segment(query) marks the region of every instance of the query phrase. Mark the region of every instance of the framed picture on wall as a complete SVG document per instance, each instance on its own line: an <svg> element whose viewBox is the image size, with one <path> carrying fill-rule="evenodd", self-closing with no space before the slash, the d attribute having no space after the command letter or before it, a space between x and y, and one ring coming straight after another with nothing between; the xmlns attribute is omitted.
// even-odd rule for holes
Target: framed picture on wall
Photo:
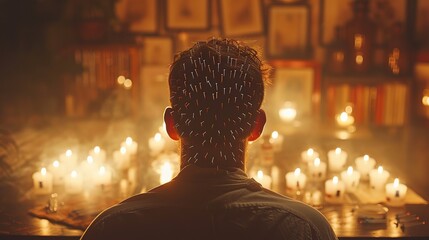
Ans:
<svg viewBox="0 0 429 240"><path fill-rule="evenodd" d="M310 30L310 10L308 5L287 5L284 4L280 5L271 5L268 10L268 21L267 58L295 58L302 59L311 57Z"/></svg>
<svg viewBox="0 0 429 240"><path fill-rule="evenodd" d="M170 37L143 37L137 39L138 44L141 45L140 59L142 64L151 65L166 65L170 64L173 58L173 50L174 48L173 43L173 39Z"/></svg>
<svg viewBox="0 0 429 240"><path fill-rule="evenodd" d="M157 34L159 27L159 2L156 0L117 0L115 7L115 13L119 21L128 32L142 34Z"/></svg>
<svg viewBox="0 0 429 240"><path fill-rule="evenodd" d="M220 0L219 5L220 12L221 28L222 34L226 37L234 37L256 35L260 35L264 33L264 23L262 7L262 0Z"/></svg>
<svg viewBox="0 0 429 240"><path fill-rule="evenodd" d="M320 78L320 66L316 61L298 60L273 60L268 63L273 67L273 80L271 87L267 91L267 95L266 104L267 112L273 115L274 119L280 119L279 112L285 105L293 106L296 111L296 117L298 120L307 121L318 119L320 115L321 87Z"/></svg>
<svg viewBox="0 0 429 240"><path fill-rule="evenodd" d="M168 66L153 65L151 66L145 66L141 67L140 72L140 93L139 91L141 109L145 109L140 113L147 118L157 120L162 119L164 109L170 105L169 97L168 78L168 73L169 71Z"/></svg>
<svg viewBox="0 0 429 240"><path fill-rule="evenodd" d="M210 13L210 9L211 0L166 0L166 29L171 30L185 30L189 31L208 30L210 27Z"/></svg>

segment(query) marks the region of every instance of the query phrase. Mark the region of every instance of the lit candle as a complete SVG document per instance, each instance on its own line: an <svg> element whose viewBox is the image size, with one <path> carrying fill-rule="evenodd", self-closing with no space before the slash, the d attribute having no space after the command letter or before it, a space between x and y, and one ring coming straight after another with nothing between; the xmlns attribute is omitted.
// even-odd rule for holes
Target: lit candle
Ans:
<svg viewBox="0 0 429 240"><path fill-rule="evenodd" d="M151 152L152 155L156 155L158 154L164 149L165 141L160 133L156 133L153 137L149 139L149 148Z"/></svg>
<svg viewBox="0 0 429 240"><path fill-rule="evenodd" d="M93 178L93 174L96 170L96 165L94 161L94 158L90 155L88 155L86 160L81 162L79 171L83 173L83 178L84 176L86 180L91 181Z"/></svg>
<svg viewBox="0 0 429 240"><path fill-rule="evenodd" d="M41 167L41 171L35 172L32 177L33 179L34 193L38 195L48 194L52 192L53 184L53 178L52 174L47 171L47 169L43 167L42 169Z"/></svg>
<svg viewBox="0 0 429 240"><path fill-rule="evenodd" d="M358 172L359 170L361 177L362 180L368 180L370 171L373 169L376 163L375 160L367 155L364 155L364 156L356 158L355 161L356 167Z"/></svg>
<svg viewBox="0 0 429 240"><path fill-rule="evenodd" d="M73 153L71 149L67 149L65 153L61 154L59 158L61 163L66 166L72 168L76 165L77 161L77 157L76 154Z"/></svg>
<svg viewBox="0 0 429 240"><path fill-rule="evenodd" d="M290 122L294 120L296 118L297 112L295 108L295 104L291 102L285 102L284 106L279 111L279 115L281 119L285 122Z"/></svg>
<svg viewBox="0 0 429 240"><path fill-rule="evenodd" d="M339 126L346 127L351 125L354 124L354 117L350 115L346 112L342 112L342 113L337 115L336 118L337 123Z"/></svg>
<svg viewBox="0 0 429 240"><path fill-rule="evenodd" d="M282 150L283 140L284 140L283 136L276 131L273 131L272 133L269 141L272 143L274 151L276 152L280 152Z"/></svg>
<svg viewBox="0 0 429 240"><path fill-rule="evenodd" d="M54 160L52 164L49 167L49 169L53 176L53 183L56 185L60 185L64 183L64 176L65 170L63 166L58 160Z"/></svg>
<svg viewBox="0 0 429 240"><path fill-rule="evenodd" d="M326 163L321 161L320 158L316 158L312 161L308 162L308 167L311 177L315 180L324 180L326 175L327 164Z"/></svg>
<svg viewBox="0 0 429 240"><path fill-rule="evenodd" d="M370 171L370 187L375 190L383 190L385 189L385 185L390 175L390 174L388 171L384 170L382 166L380 166L376 169L374 169Z"/></svg>
<svg viewBox="0 0 429 240"><path fill-rule="evenodd" d="M103 187L107 185L110 185L112 180L112 176L110 171L109 170L109 169L104 166L100 166L100 167L98 170L98 172L96 178L96 184L101 186Z"/></svg>
<svg viewBox="0 0 429 240"><path fill-rule="evenodd" d="M76 170L72 170L74 171L71 171L70 175L67 176L65 180L65 188L67 193L73 194L82 192L83 186L83 181L82 177L78 174Z"/></svg>
<svg viewBox="0 0 429 240"><path fill-rule="evenodd" d="M355 190L356 190L360 180L360 173L356 171L354 171L352 166L349 166L346 171L341 172L341 179L345 184L345 189L347 192L351 192Z"/></svg>
<svg viewBox="0 0 429 240"><path fill-rule="evenodd" d="M160 172L160 184L164 184L171 181L173 177L173 169L170 163L170 162L166 161L161 167Z"/></svg>
<svg viewBox="0 0 429 240"><path fill-rule="evenodd" d="M386 196L386 200L389 205L397 205L399 206L404 204L405 202L405 198L407 191L407 186L403 184L400 183L398 178L395 178L393 183L390 183L386 184L385 190Z"/></svg>
<svg viewBox="0 0 429 240"><path fill-rule="evenodd" d="M256 176L255 175L255 180L261 184L264 188L271 189L272 179L270 176L264 174L262 170L258 170Z"/></svg>
<svg viewBox="0 0 429 240"><path fill-rule="evenodd" d="M121 144L122 147L126 147L126 148L129 153L129 154L134 155L138 152L137 151L138 146L137 142L133 141L134 140L130 137L127 137L125 141Z"/></svg>
<svg viewBox="0 0 429 240"><path fill-rule="evenodd" d="M338 172L342 170L346 162L348 155L347 153L340 148L336 148L335 150L330 150L328 153L329 167L330 171L334 172Z"/></svg>
<svg viewBox="0 0 429 240"><path fill-rule="evenodd" d="M290 172L286 174L286 180L287 188L290 190L301 190L305 188L306 180L306 175L302 173L300 168L296 168L294 172Z"/></svg>
<svg viewBox="0 0 429 240"><path fill-rule="evenodd" d="M95 146L90 152L89 155L92 156L95 162L100 164L101 163L105 162L106 157L106 153L105 150L101 149L99 146Z"/></svg>
<svg viewBox="0 0 429 240"><path fill-rule="evenodd" d="M334 176L333 178L326 181L325 184L325 193L329 200L330 199L339 199L343 197L345 188L344 183L340 180L339 180L337 176Z"/></svg>
<svg viewBox="0 0 429 240"><path fill-rule="evenodd" d="M128 169L130 166L130 156L128 153L126 148L125 147L121 147L119 151L114 151L113 156L114 161L119 169L122 170Z"/></svg>
<svg viewBox="0 0 429 240"><path fill-rule="evenodd" d="M314 149L310 148L307 150L302 152L301 154L301 158L304 163L307 163L312 161L316 158L320 156L319 155L318 152L314 151Z"/></svg>

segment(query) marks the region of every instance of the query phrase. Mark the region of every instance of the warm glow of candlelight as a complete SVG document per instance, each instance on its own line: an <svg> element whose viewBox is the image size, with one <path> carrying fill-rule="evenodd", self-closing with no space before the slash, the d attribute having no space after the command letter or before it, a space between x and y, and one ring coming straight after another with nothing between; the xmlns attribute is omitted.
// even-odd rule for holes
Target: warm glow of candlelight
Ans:
<svg viewBox="0 0 429 240"><path fill-rule="evenodd" d="M98 154L98 152L99 154L101 150L99 146L95 146L94 149L94 153Z"/></svg>
<svg viewBox="0 0 429 240"><path fill-rule="evenodd" d="M159 140L160 142L162 137L160 133L156 133L154 137L155 141L159 142Z"/></svg>
<svg viewBox="0 0 429 240"><path fill-rule="evenodd" d="M72 150L68 149L67 151L66 149L66 155L67 157L71 157L72 155Z"/></svg>
<svg viewBox="0 0 429 240"><path fill-rule="evenodd" d="M44 177L46 175L47 171L45 167L44 167L42 168L41 169L41 173Z"/></svg>
<svg viewBox="0 0 429 240"><path fill-rule="evenodd" d="M52 163L53 167L58 168L60 165L59 161L57 160L56 160Z"/></svg>
<svg viewBox="0 0 429 240"><path fill-rule="evenodd" d="M379 166L377 170L379 174L382 174L383 172L383 167L381 166Z"/></svg>
<svg viewBox="0 0 429 240"><path fill-rule="evenodd" d="M341 148L336 148L335 150L335 154L339 155L340 153L341 155L341 150L342 152Z"/></svg>
<svg viewBox="0 0 429 240"><path fill-rule="evenodd" d="M312 156L314 154L314 150L311 148L310 147L307 151L307 155L310 156Z"/></svg>
<svg viewBox="0 0 429 240"><path fill-rule="evenodd" d="M299 176L301 173L301 169L300 168L296 168L294 172L295 177L296 176Z"/></svg>
<svg viewBox="0 0 429 240"><path fill-rule="evenodd" d="M70 175L72 178L77 178L78 174L77 175L77 171L73 170Z"/></svg>
<svg viewBox="0 0 429 240"><path fill-rule="evenodd" d="M99 175L104 175L106 172L106 170L104 166L102 166L99 168L99 172L98 170Z"/></svg>
<svg viewBox="0 0 429 240"><path fill-rule="evenodd" d="M365 162L369 161L369 155L364 155L364 157L363 158Z"/></svg>
<svg viewBox="0 0 429 240"><path fill-rule="evenodd" d="M92 156L87 156L87 163L89 164L93 164L94 160Z"/></svg>
<svg viewBox="0 0 429 240"><path fill-rule="evenodd" d="M397 178L395 178L393 184L393 186L395 189L399 187L399 179Z"/></svg>
<svg viewBox="0 0 429 240"><path fill-rule="evenodd" d="M126 89L130 89L132 86L132 81L130 79L126 79L123 84Z"/></svg>
<svg viewBox="0 0 429 240"><path fill-rule="evenodd" d="M127 152L127 151L126 147L121 147L120 150L121 154L125 155Z"/></svg>
<svg viewBox="0 0 429 240"><path fill-rule="evenodd" d="M257 178L261 179L265 176L264 175L262 170L258 170L257 173Z"/></svg>
<svg viewBox="0 0 429 240"><path fill-rule="evenodd" d="M353 167L351 166L350 165L347 169L347 173L348 175L352 175L353 173Z"/></svg>
<svg viewBox="0 0 429 240"><path fill-rule="evenodd" d="M429 106L429 96L423 96L422 100L422 104L426 106Z"/></svg>
<svg viewBox="0 0 429 240"><path fill-rule="evenodd" d="M340 120L344 122L345 122L349 119L349 115L345 112L342 112L340 115Z"/></svg>
<svg viewBox="0 0 429 240"><path fill-rule="evenodd" d="M122 83L123 85L126 79L125 77L121 75L121 77L120 75L117 79L118 84L122 85Z"/></svg>
<svg viewBox="0 0 429 240"><path fill-rule="evenodd" d="M131 145L133 143L133 139L131 137L127 137L125 141L127 145Z"/></svg>
<svg viewBox="0 0 429 240"><path fill-rule="evenodd" d="M337 176L334 176L332 182L333 180L333 184L336 185L338 184L338 180L339 181Z"/></svg>
<svg viewBox="0 0 429 240"><path fill-rule="evenodd" d="M277 131L273 131L271 135L271 138L276 139L279 137L279 133Z"/></svg>
<svg viewBox="0 0 429 240"><path fill-rule="evenodd" d="M313 165L317 167L320 166L320 162L321 162L320 158L315 158L313 163L315 164Z"/></svg>

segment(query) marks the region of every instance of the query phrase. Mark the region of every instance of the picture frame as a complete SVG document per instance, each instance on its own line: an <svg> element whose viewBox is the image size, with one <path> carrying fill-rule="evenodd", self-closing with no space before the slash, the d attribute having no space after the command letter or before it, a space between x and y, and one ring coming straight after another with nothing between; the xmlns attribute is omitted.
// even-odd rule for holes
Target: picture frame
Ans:
<svg viewBox="0 0 429 240"><path fill-rule="evenodd" d="M262 0L219 0L219 16L222 36L227 37L237 37L261 35L264 34L264 28L263 5Z"/></svg>
<svg viewBox="0 0 429 240"><path fill-rule="evenodd" d="M164 36L152 36L150 37L141 37L137 39L137 44L141 46L140 57L140 62L145 65L164 65L164 66L168 65L172 62L173 58L173 52L174 46L172 37Z"/></svg>
<svg viewBox="0 0 429 240"><path fill-rule="evenodd" d="M125 27L127 32L138 34L148 35L152 35L157 34L159 30L160 16L160 5L159 1L155 0L117 0L115 7L115 13L117 18L121 24Z"/></svg>
<svg viewBox="0 0 429 240"><path fill-rule="evenodd" d="M214 38L218 38L220 35L219 31L216 29L214 29L210 31L200 32L181 32L175 35L176 48L175 50L176 52L180 52L186 50L190 48L196 43L200 41L205 41L209 40L214 37Z"/></svg>
<svg viewBox="0 0 429 240"><path fill-rule="evenodd" d="M211 0L165 0L165 11L166 15L165 24L166 29L172 31L204 31L210 29L211 21Z"/></svg>
<svg viewBox="0 0 429 240"><path fill-rule="evenodd" d="M306 59L311 57L312 51L310 40L311 38L310 33L311 13L309 5L297 4L275 4L268 7L268 21L267 19L268 26L267 43L266 50L268 58L273 59L283 58L288 59Z"/></svg>
<svg viewBox="0 0 429 240"><path fill-rule="evenodd" d="M264 106L274 119L281 120L277 112L283 107L286 102L291 103L295 106L297 113L296 119L303 122L306 122L320 119L321 103L321 67L318 62L311 60L272 60L268 62L273 68L272 77L272 85L267 91L267 98Z"/></svg>
<svg viewBox="0 0 429 240"><path fill-rule="evenodd" d="M337 26L345 26L346 22L350 20L353 16L352 5L352 1L338 0L320 0L320 5L318 37L320 45L326 47L335 40L335 32ZM405 26L408 19L407 13L408 5L408 1L406 0L371 0L369 8L370 9L369 14L370 18L374 20L378 24L386 25L382 28L389 28L393 22L398 21L402 22ZM382 45L383 39L379 38L377 45ZM389 4L389 2L394 2L396 4Z"/></svg>

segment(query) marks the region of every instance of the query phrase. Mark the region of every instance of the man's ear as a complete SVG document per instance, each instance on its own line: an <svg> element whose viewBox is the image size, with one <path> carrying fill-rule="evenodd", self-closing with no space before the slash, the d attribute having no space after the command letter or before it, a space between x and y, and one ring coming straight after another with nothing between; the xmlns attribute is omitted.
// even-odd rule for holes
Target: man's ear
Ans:
<svg viewBox="0 0 429 240"><path fill-rule="evenodd" d="M248 137L248 141L253 141L257 139L262 133L266 122L266 116L265 112L261 109L260 109L256 117L255 123L253 126L250 136Z"/></svg>
<svg viewBox="0 0 429 240"><path fill-rule="evenodd" d="M166 130L170 138L176 141L179 140L179 134L178 134L176 129L174 126L175 124L174 119L172 113L173 113L173 109L171 107L167 107L164 112L164 121L166 126Z"/></svg>

